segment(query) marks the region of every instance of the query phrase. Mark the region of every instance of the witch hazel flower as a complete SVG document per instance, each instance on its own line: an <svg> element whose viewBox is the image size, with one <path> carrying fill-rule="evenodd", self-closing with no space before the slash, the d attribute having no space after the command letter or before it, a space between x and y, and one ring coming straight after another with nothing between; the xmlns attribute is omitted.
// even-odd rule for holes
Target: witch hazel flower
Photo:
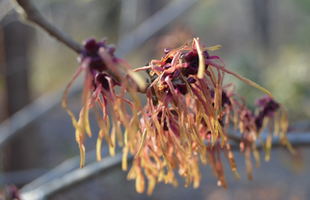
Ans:
<svg viewBox="0 0 310 200"><path fill-rule="evenodd" d="M63 101L63 106L69 113L76 131L76 139L79 145L81 153L81 168L84 164L85 156L85 149L83 143L87 134L91 136L88 118L88 109L93 108L100 130L97 142L97 159L101 161L100 149L103 138L107 141L110 148L110 154L114 156L116 139L123 148L122 170L127 170L128 166L127 159L129 151L135 157L127 178L136 180L136 192L143 193L146 187L145 176L148 181L147 194L151 195L157 182L163 182L178 186L175 171L186 180L186 187L193 183L194 188L198 188L201 178L199 162L205 165L209 164L220 185L224 188L227 188L221 156L222 152L227 160L234 175L239 179L239 175L230 144L231 139L237 141L245 158L248 178L252 179L251 169L252 171L251 153L259 165L260 159L256 144L264 129L269 125L270 133L264 145L266 153L265 160L269 160L270 156L271 140L272 132L276 136L280 134L282 143L294 152L285 135L288 126L285 108L274 100L270 92L253 82L227 69L223 60L215 55L210 55L209 52L219 49L220 45L208 47L201 43L197 37L178 48L164 50L165 55L159 60L153 60L146 66L132 70L128 63L114 56L115 47L106 45L105 41L97 42L91 38L84 43L85 48L81 55L81 65L66 89ZM229 74L269 95L259 99L256 103L259 107L256 115L245 106L245 99L234 92L235 86L231 83L223 86L224 74ZM83 106L78 121L67 107L66 98L69 89L76 77L84 70ZM136 75L136 71L145 71L151 76L151 81L145 91L147 103L143 108L137 95L138 89L145 87L144 81ZM240 137L234 138L228 133L231 125L240 132ZM131 101L125 98L125 92L129 92L133 100ZM118 93L114 90L115 86L121 87ZM120 126L124 126L125 132L121 132ZM108 116L108 107L110 112L111 121ZM112 126L112 133L108 132ZM102 113L99 113L98 104ZM131 112L127 111L129 106Z"/></svg>
<svg viewBox="0 0 310 200"><path fill-rule="evenodd" d="M263 131L269 124L269 134L268 134L265 146L266 155L265 156L265 160L268 161L270 160L270 155L272 140L272 133L276 137L280 136L280 140L283 145L287 146L287 147L293 155L295 151L288 140L286 134L288 127L288 115L286 110L284 106L275 101L272 97L267 96L263 96L255 101L255 105L259 107L257 116L255 118L255 122L258 132L259 136Z"/></svg>
<svg viewBox="0 0 310 200"><path fill-rule="evenodd" d="M241 133L240 142L239 140L240 149L246 160L247 172L248 178L252 180L251 168L252 170L251 154L253 154L256 161L256 167L260 166L260 159L258 150L256 146L257 141L262 142L265 152L265 161L269 161L272 141L272 132L276 138L279 136L279 132L281 132L280 136L282 144L286 146L293 153L295 152L286 137L286 133L288 125L286 108L275 101L271 96L265 95L258 99L255 104L260 107L256 110L255 114L245 106L245 98L242 97L234 92L235 87L232 83L227 85L223 86L222 101L227 103L223 103L223 114L225 117L224 130L226 133L231 121L234 126L235 131L237 130ZM269 126L269 134L265 143L261 138L262 132Z"/></svg>
<svg viewBox="0 0 310 200"><path fill-rule="evenodd" d="M110 149L110 154L114 156L115 150L115 141L117 140L120 146L124 145L123 136L120 126L123 125L130 135L135 135L136 130L132 127L138 127L138 125L133 126L133 123L138 123L138 119L129 115L126 110L125 104L127 104L132 108L134 116L135 116L139 109L140 103L137 94L137 87L144 88L145 84L143 80L131 70L130 66L123 60L114 56L115 48L113 45L107 45L105 40L97 42L92 38L84 41L84 49L81 54L79 60L81 64L78 70L69 83L65 91L62 103L63 106L71 117L73 125L76 130L76 139L80 149L81 159L80 167L83 168L85 161L85 149L83 142L87 134L90 138L92 135L89 123L89 109L93 108L100 130L97 142L97 158L100 162L101 158L100 151L102 139L105 138L109 145ZM78 121L72 112L67 108L67 95L70 88L74 81L84 71L84 80L82 96L83 108L82 106ZM134 104L124 97L125 90L131 93L134 99ZM109 132L111 124L108 115L108 107L110 107L112 119L112 130L110 135ZM121 93L117 95L114 89L115 85L121 87ZM98 109L95 103L98 103L102 112L103 117L101 117ZM127 74L125 77L120 68ZM136 120L129 121L134 118Z"/></svg>
<svg viewBox="0 0 310 200"><path fill-rule="evenodd" d="M170 183L177 187L178 183L175 177L174 169L179 169L179 174L187 179L186 186L188 186L193 180L195 188L199 186L199 182L201 178L199 170L199 158L196 156L191 156L188 149L193 147L195 152L196 146L193 144L181 146L180 142L179 128L177 124L178 118L177 112L172 108L168 108L171 115L169 118L164 116L162 112L157 112L156 116L160 123L156 125L153 123L148 123L151 126L149 127L153 132L154 136L148 135L147 122L142 118L140 119L140 128L145 131L139 135L138 146L133 163L132 167L128 175L128 180L135 179L136 181L136 188L137 192L142 193L145 187L144 173L148 180L148 185L147 194L151 194L157 182L161 182ZM147 119L151 120L152 116L147 108L143 109L147 114ZM160 126L161 127L159 131L157 131L156 126ZM202 141L200 145L204 145Z"/></svg>
<svg viewBox="0 0 310 200"><path fill-rule="evenodd" d="M219 49L221 46L205 47L198 38L186 42L182 47L170 50L165 48L165 55L159 60L152 60L149 65L135 70L136 71L146 70L151 77L151 83L147 90L148 103L142 111L140 127L140 134L137 134L138 139L135 157L128 179L136 179L136 190L143 193L145 184L143 171L149 181L148 195L153 190L156 182L162 181L177 185L173 169L179 169L178 173L186 179L186 186L193 182L195 187L199 186L200 175L198 163L199 159L203 164L209 163L214 173L218 178L218 184L225 188L226 184L223 167L220 155L223 151L237 179L239 178L236 168L236 164L229 144L228 129L231 121L241 131L241 137L240 148L246 160L248 177L252 180L251 169L251 153L253 152L257 158L258 153L255 147L259 129L255 122L255 115L245 107L245 99L234 93L234 84L223 85L224 74L227 73L261 90L270 96L270 92L253 82L225 68L225 63L218 56L210 55L208 51Z"/></svg>
<svg viewBox="0 0 310 200"><path fill-rule="evenodd" d="M135 70L149 70L149 73L152 77L152 82L147 90L148 104L142 112L149 113L149 118L143 117L145 128L145 133L143 136L151 141L159 141L159 143L151 143L147 146L141 142L140 148L151 148L157 150L157 155L165 161L166 170L157 169L157 173L167 171L167 174L160 175L166 183L176 184L173 169L179 168L179 174L187 179L186 187L193 181L195 187L198 187L200 178L198 164L196 156L200 156L206 164L206 155L210 154L209 162L213 164L224 187L226 187L221 163L220 159L216 159L219 148L215 150L211 148L221 139L221 144L222 148L227 140L224 135L218 117L222 118L221 88L223 79L223 72L211 65L204 64L212 60L221 60L224 66L224 62L217 56L209 56L208 50L214 50L220 48L218 46L207 48L202 44L200 44L198 39L194 39L178 49L170 50L165 50L166 55L160 60L152 60L147 67L140 68ZM136 154L136 159L143 160L145 155ZM215 91L215 100L212 100L211 93L211 89ZM206 143L211 147L206 149ZM189 107L189 100L193 105ZM140 138L140 142L147 139ZM191 169L196 169L194 174Z"/></svg>

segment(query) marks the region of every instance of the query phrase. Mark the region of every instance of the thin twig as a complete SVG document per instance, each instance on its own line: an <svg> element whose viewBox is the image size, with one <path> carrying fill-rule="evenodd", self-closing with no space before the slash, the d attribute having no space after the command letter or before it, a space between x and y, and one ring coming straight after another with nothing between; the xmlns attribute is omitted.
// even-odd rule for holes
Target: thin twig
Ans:
<svg viewBox="0 0 310 200"><path fill-rule="evenodd" d="M61 42L66 45L77 53L81 53L82 49L83 49L81 45L69 36L47 21L39 11L36 7L31 0L15 0L15 4L20 5L15 7L15 8L20 15L25 19L39 26L40 27L52 36L57 39Z"/></svg>
<svg viewBox="0 0 310 200"><path fill-rule="evenodd" d="M39 11L31 0L11 0L18 6L15 6L16 11L25 19L30 22L39 26L40 27L49 34L60 41L61 42L74 51L78 54L82 52L83 48L81 45L69 36L56 27L49 23ZM117 80L121 79L117 75L110 70L105 71L114 79ZM141 93L145 93L146 92L146 88L139 88L138 86L137 91Z"/></svg>
<svg viewBox="0 0 310 200"><path fill-rule="evenodd" d="M310 147L310 132L301 133L297 131L287 132L287 139L291 144L294 147L300 147L305 146ZM241 143L240 133L235 132L233 131L229 131L229 132L227 135L228 139L235 144L232 144L232 149L240 149L239 147L240 141ZM283 142L280 137L276 137L272 139L272 148L279 147L281 146L285 148L285 145L283 145ZM260 150L261 149L262 149L264 144L261 143L260 140L256 140L256 148ZM260 138L264 141L266 141L267 137L267 135L265 132Z"/></svg>

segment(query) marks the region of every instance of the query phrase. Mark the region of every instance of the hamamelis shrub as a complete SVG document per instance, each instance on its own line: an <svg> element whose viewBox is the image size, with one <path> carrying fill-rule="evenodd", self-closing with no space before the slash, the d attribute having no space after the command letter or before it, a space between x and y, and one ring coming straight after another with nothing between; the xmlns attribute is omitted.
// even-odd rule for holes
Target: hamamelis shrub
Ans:
<svg viewBox="0 0 310 200"><path fill-rule="evenodd" d="M223 153L237 179L239 178L235 161L230 145L230 138L228 132L229 125L240 132L239 145L246 162L248 179L252 179L251 171L252 167L251 156L252 153L259 167L260 159L256 145L258 140L262 141L266 161L270 160L270 152L272 141L272 134L281 139L282 144L287 146L289 150L294 151L286 137L286 132L288 127L287 113L283 105L277 103L266 89L226 68L224 61L215 55L210 55L209 51L218 50L220 46L207 47L195 38L176 49L164 49L165 55L159 60L152 60L148 65L134 70L123 60L114 56L115 48L104 41L96 42L93 38L84 42L84 50L80 58L80 67L65 91L63 102L63 106L71 116L81 154L81 169L85 160L85 150L83 143L87 135L91 136L88 118L89 109L93 108L100 130L97 142L97 160L101 161L100 150L103 137L107 142L110 148L110 155L114 155L116 142L123 147L123 157L122 166L123 170L127 170L127 158L129 151L134 157L133 163L128 175L128 179L135 179L137 192L142 193L145 189L145 177L148 181L147 194L151 195L156 183L163 182L178 185L175 175L176 171L186 180L186 188L192 181L194 189L198 187L201 177L199 166L200 161L203 165L209 164L213 173L218 179L218 184L225 188L227 187L225 179L221 155ZM240 80L268 94L256 101L257 108L256 112L250 111L245 105L245 99L234 92L234 87L232 83L223 86L224 77L226 73L234 76ZM75 79L84 70L83 105L78 120L67 107L66 98L69 89ZM137 74L136 71L146 71L151 78L148 86ZM145 93L147 98L147 103L143 108L137 95L138 91ZM260 139L261 133L266 129L270 130L266 142ZM129 92L133 100L131 101L125 98L125 92ZM120 87L119 93L115 91L115 86ZM121 133L121 125L126 130ZM108 108L111 112L109 119ZM130 112L127 111L130 106Z"/></svg>

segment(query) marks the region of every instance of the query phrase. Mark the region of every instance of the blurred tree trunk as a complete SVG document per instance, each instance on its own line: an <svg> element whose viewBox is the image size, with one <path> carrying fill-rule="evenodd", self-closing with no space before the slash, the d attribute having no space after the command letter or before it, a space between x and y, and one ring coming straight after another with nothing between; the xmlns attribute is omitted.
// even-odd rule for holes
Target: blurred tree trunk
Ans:
<svg viewBox="0 0 310 200"><path fill-rule="evenodd" d="M18 21L14 21L3 26L5 64L3 65L5 74L5 87L5 99L3 107L7 116L8 118L31 102L29 84L29 71L30 65L27 57L31 36L34 32L31 27ZM38 136L31 125L24 130L24 134L21 134L17 137L10 140L4 149L5 155L3 166L4 171L11 171L29 169L37 166L38 161L36 161L38 152L35 151L38 144L37 140Z"/></svg>
<svg viewBox="0 0 310 200"><path fill-rule="evenodd" d="M255 30L259 38L259 42L262 47L266 50L268 51L270 46L270 35L269 30L270 22L269 4L269 0L252 0L253 15L254 19Z"/></svg>
<svg viewBox="0 0 310 200"><path fill-rule="evenodd" d="M28 75L29 67L30 66L27 57L28 43L29 45L30 28L20 22L16 21L5 26L4 31L6 63L6 72L5 85L7 96L7 110L9 117L30 103L29 79Z"/></svg>

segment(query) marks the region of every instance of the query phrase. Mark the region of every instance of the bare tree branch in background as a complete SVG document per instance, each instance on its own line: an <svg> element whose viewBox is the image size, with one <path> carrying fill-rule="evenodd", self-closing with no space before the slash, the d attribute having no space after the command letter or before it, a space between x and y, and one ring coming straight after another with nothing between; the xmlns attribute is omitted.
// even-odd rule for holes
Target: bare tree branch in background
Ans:
<svg viewBox="0 0 310 200"><path fill-rule="evenodd" d="M36 180L21 189L23 200L36 200L45 199L49 197L58 193L65 188L70 188L76 184L84 181L95 175L102 173L106 170L116 165L120 165L122 161L122 153L118 152L114 157L107 156L100 162L96 162L86 165L83 171L76 169L69 172L65 170L64 172L56 171L56 174L59 173L52 181L51 179L51 175L48 174L44 175L38 179L49 180L45 182L40 182L40 185L36 184ZM309 146L310 142L310 134L308 133L301 134L293 132L288 135L288 137L294 147L298 147ZM238 143L239 138L238 134L231 132L228 136L230 139L235 138L237 142L232 144L232 150L236 151L240 149ZM64 162L64 163L59 166L65 166L67 162L71 162L75 159L74 166L66 166L72 168L78 168L79 164L79 157L76 157ZM281 146L281 141L277 138L275 138L272 145L273 148L277 148ZM262 144L258 142L256 146L260 149L263 148ZM132 160L133 156L129 154L128 160ZM89 153L94 155L94 152ZM52 174L55 176L55 173Z"/></svg>
<svg viewBox="0 0 310 200"><path fill-rule="evenodd" d="M0 20L2 20L13 8L13 6L10 1L2 0L0 0Z"/></svg>

